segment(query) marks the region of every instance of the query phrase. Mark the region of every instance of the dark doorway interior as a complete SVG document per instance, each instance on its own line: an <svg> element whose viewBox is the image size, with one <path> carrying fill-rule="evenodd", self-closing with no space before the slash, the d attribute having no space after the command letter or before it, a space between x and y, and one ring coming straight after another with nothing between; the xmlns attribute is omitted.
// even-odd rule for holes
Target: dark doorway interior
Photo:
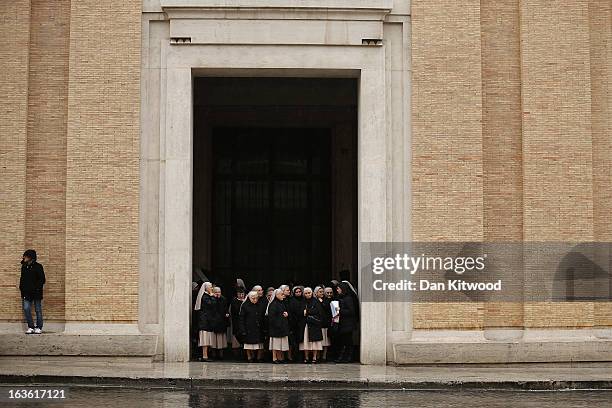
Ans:
<svg viewBox="0 0 612 408"><path fill-rule="evenodd" d="M249 281L277 287L284 283L307 283L326 282L330 279L331 257L330 128L250 128L218 127L213 129L213 154L214 158L212 226L212 269L219 275L248 277Z"/></svg>
<svg viewBox="0 0 612 408"><path fill-rule="evenodd" d="M353 78L228 77L195 77L194 81L193 258L194 268L204 270L207 278L221 286L226 295L231 296L235 278L243 278L248 289L254 285L277 286L283 283L314 285L343 277L357 283L357 185L356 168L357 146L357 80Z"/></svg>

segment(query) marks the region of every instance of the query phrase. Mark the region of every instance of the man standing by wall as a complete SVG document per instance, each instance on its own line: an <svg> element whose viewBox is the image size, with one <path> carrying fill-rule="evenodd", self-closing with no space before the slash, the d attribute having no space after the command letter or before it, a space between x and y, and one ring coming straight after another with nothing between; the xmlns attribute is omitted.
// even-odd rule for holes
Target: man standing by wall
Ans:
<svg viewBox="0 0 612 408"><path fill-rule="evenodd" d="M43 286L45 283L45 278L43 266L36 261L36 251L29 249L24 252L22 261L20 283L19 288L21 292L22 301L24 314L28 327L26 334L41 334L43 325L42 305L43 293ZM36 315L36 324L35 326L32 319L31 310L32 304L34 304Z"/></svg>

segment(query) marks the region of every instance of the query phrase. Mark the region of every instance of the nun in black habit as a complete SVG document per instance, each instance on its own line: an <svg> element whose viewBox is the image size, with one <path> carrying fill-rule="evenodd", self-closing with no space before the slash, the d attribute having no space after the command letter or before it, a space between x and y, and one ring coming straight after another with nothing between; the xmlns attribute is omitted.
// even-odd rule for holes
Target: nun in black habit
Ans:
<svg viewBox="0 0 612 408"><path fill-rule="evenodd" d="M347 363L352 360L353 348L353 334L357 329L357 306L355 301L356 296L347 282L344 281L339 283L337 289L339 304L339 320L337 338L339 349L339 353L335 362L342 363Z"/></svg>
<svg viewBox="0 0 612 408"><path fill-rule="evenodd" d="M258 303L261 301L257 291L251 291L241 306L239 316L240 333L243 339L248 362L255 362L257 357L257 352L264 349L263 343L264 339L263 333L264 317L261 307Z"/></svg>
<svg viewBox="0 0 612 408"><path fill-rule="evenodd" d="M291 289L289 285L283 284L279 288L282 292L284 296L282 301L285 306L285 309L288 313L288 319L289 333L288 337L289 345L289 349L287 353L288 360L285 362L292 362L293 360L292 347L293 341L292 322L292 318L291 303L292 305Z"/></svg>
<svg viewBox="0 0 612 408"><path fill-rule="evenodd" d="M208 356L209 348L213 348L216 347L216 337L214 331L215 328L218 323L217 318L217 299L213 295L213 285L209 282L204 282L201 286L195 304L194 309L198 314L199 341L198 345L202 348L202 358L199 360L205 362L210 361Z"/></svg>
<svg viewBox="0 0 612 408"><path fill-rule="evenodd" d="M240 351L242 348L243 340L240 334L239 323L239 314L241 306L245 299L245 294L243 288L237 288L236 296L232 299L230 304L231 326L231 331L232 335L231 342L231 346L237 358L240 356Z"/></svg>
<svg viewBox="0 0 612 408"><path fill-rule="evenodd" d="M220 287L213 287L213 296L217 299L216 304L216 323L213 331L215 332L216 343L213 348L217 350L217 356L219 359L223 359L223 352L228 343L227 338L227 329L229 325L229 308L227 300L223 295Z"/></svg>
<svg viewBox="0 0 612 408"><path fill-rule="evenodd" d="M291 291L292 295L288 300L288 308L290 328L290 334L289 338L290 348L290 355L293 360L297 361L299 358L299 340L301 336L298 325L300 316L303 316L303 311L305 307L305 302L303 296L304 286L296 286Z"/></svg>
<svg viewBox="0 0 612 408"><path fill-rule="evenodd" d="M313 291L310 287L304 288L304 309L299 318L298 335L299 349L304 351L304 363L317 363L318 353L323 349L322 321L324 317L321 303L313 295Z"/></svg>
<svg viewBox="0 0 612 408"><path fill-rule="evenodd" d="M262 362L264 361L264 354L266 350L267 346L268 334L267 319L265 319L265 314L267 307L268 301L265 295L264 288L260 285L255 285L252 289L252 291L257 291L259 299L258 303L257 303L260 309L260 313L263 318L262 321L262 327L261 329L263 337L263 341L264 347L257 351L257 361Z"/></svg>
<svg viewBox="0 0 612 408"><path fill-rule="evenodd" d="M320 361L327 361L327 354L328 350L331 345L331 340L329 332L329 328L332 320L331 305L330 306L331 301L325 295L325 290L323 286L317 286L314 290L314 295L321 305L322 309L322 321L321 326L322 330L323 338L322 342L323 350Z"/></svg>
<svg viewBox="0 0 612 408"><path fill-rule="evenodd" d="M273 363L277 364L284 363L284 352L289 350L289 343L288 339L289 331L289 326L288 313L284 299L285 296L282 289L279 288L274 291L267 308L266 313L268 322L269 336L269 348L272 352L272 357Z"/></svg>

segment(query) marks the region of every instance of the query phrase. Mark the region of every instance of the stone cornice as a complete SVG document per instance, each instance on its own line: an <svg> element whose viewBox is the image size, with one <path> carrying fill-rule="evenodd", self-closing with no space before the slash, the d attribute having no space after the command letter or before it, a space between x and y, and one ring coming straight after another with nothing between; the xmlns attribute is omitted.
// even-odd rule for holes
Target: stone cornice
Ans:
<svg viewBox="0 0 612 408"><path fill-rule="evenodd" d="M302 8L335 9L366 9L379 10L383 9L390 10L393 6L393 0L160 0L162 8L244 8L289 8L293 9Z"/></svg>
<svg viewBox="0 0 612 408"><path fill-rule="evenodd" d="M170 19L197 18L213 19L217 18L248 19L311 19L334 20L383 20L393 7L393 0L242 0L161 0L160 5Z"/></svg>

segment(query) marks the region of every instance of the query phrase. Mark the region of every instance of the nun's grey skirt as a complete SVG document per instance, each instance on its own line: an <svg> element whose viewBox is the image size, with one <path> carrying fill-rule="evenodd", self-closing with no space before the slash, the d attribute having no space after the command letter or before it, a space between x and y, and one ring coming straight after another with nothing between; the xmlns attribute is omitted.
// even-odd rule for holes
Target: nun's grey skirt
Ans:
<svg viewBox="0 0 612 408"><path fill-rule="evenodd" d="M208 346L212 347L216 347L217 341L217 340L216 336L214 332L205 331L200 329L199 334L199 344L197 344L201 347Z"/></svg>
<svg viewBox="0 0 612 408"><path fill-rule="evenodd" d="M285 337L270 337L269 344L269 349L275 351L288 351L289 349L289 343L288 336L283 336Z"/></svg>
<svg viewBox="0 0 612 408"><path fill-rule="evenodd" d="M231 347L234 348L241 348L242 346L242 345L237 339L234 335L232 335L231 340Z"/></svg>
<svg viewBox="0 0 612 408"><path fill-rule="evenodd" d="M223 333L214 333L215 339L215 345L211 347L218 349L223 349L227 348L227 336L225 332Z"/></svg>
<svg viewBox="0 0 612 408"><path fill-rule="evenodd" d="M299 344L299 350L322 350L323 346L322 341L309 341L308 338L308 325L306 325L304 332L304 340L303 342Z"/></svg>
<svg viewBox="0 0 612 408"><path fill-rule="evenodd" d="M328 335L328 328L322 328L322 333L323 337L322 342L322 346L325 347L331 346L331 342Z"/></svg>
<svg viewBox="0 0 612 408"><path fill-rule="evenodd" d="M247 350L255 350L264 349L264 345L263 343L251 344L246 344L245 342L244 347L244 349Z"/></svg>

